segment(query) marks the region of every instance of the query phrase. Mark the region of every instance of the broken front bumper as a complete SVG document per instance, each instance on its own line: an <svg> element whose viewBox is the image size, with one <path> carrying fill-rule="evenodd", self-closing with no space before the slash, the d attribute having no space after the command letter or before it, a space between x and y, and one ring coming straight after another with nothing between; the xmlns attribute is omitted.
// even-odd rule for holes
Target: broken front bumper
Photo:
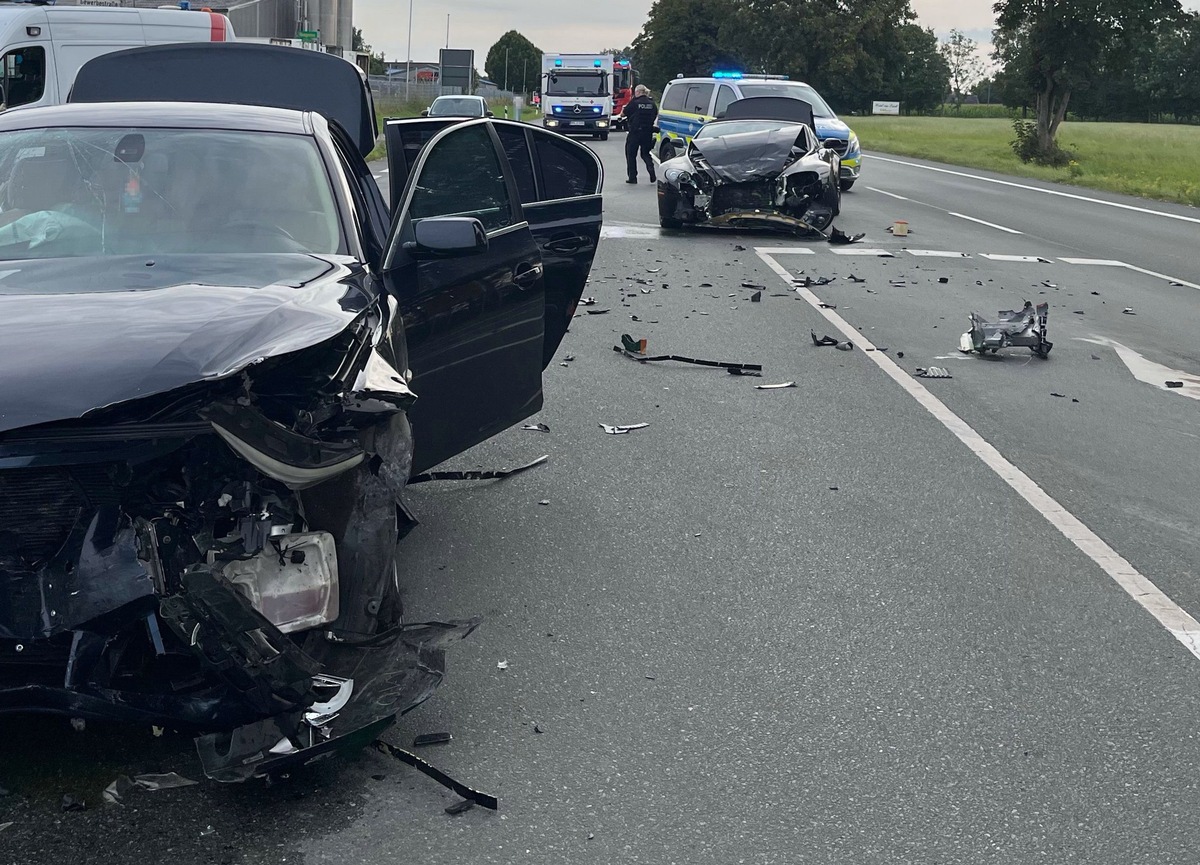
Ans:
<svg viewBox="0 0 1200 865"><path fill-rule="evenodd" d="M102 431L63 434L0 446L0 713L41 713L155 725L194 732L207 775L220 780L240 780L354 746L427 698L443 678L445 645L470 633L476 621L402 626L391 610L399 494L407 477L411 440L402 414L363 433L365 459L303 495L260 473L249 456L241 460L208 423L138 428L138 441ZM253 423L241 431L253 443Z"/></svg>

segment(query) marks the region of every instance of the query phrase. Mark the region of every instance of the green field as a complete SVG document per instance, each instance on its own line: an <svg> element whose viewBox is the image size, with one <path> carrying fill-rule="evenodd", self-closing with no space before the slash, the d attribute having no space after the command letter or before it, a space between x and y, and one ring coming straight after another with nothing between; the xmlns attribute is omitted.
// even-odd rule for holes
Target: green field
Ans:
<svg viewBox="0 0 1200 865"><path fill-rule="evenodd" d="M846 117L861 140L864 149L914 157L1142 197L1200 206L1200 126L1114 123L1064 123L1059 132L1059 144L1075 154L1076 165L1058 169L1020 163L1009 145L1014 136L1010 120L945 117Z"/></svg>
<svg viewBox="0 0 1200 865"><path fill-rule="evenodd" d="M381 134L383 121L387 118L417 117L429 104L428 100L411 99L407 100L382 97L376 99L375 104L377 119L377 134ZM489 104L494 114L503 119L506 106L511 111L511 102L507 100L491 100ZM386 149L381 138L368 158L368 162L386 157ZM521 118L527 122L540 116L537 109L526 107Z"/></svg>

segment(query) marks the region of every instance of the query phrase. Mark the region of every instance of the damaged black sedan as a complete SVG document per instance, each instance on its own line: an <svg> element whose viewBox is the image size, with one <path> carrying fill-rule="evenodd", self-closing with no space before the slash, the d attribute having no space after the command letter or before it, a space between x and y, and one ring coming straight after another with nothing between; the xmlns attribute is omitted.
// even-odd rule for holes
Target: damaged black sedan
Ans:
<svg viewBox="0 0 1200 865"><path fill-rule="evenodd" d="M444 644L468 634L475 622L406 623L400 606L397 540L411 523L401 500L408 478L529 416L542 406L542 370L561 340L585 283L600 231L600 165L587 148L540 129L485 119L443 128L418 119L389 131L421 145L396 149L391 168L400 178L390 213L363 158L376 143L371 95L355 66L336 57L269 46L230 44L147 48L107 55L84 66L70 105L0 115L0 398L0 713L34 712L152 724L193 731L207 775L224 781L264 774L366 741L430 695L442 677Z"/></svg>
<svg viewBox="0 0 1200 865"><path fill-rule="evenodd" d="M754 97L731 102L724 116L701 127L690 141L686 153L660 163L657 188L660 225L665 228L696 226L778 230L794 233L820 233L832 223L840 209L839 156L834 149L824 147L815 136L812 106L801 100L778 97Z"/></svg>

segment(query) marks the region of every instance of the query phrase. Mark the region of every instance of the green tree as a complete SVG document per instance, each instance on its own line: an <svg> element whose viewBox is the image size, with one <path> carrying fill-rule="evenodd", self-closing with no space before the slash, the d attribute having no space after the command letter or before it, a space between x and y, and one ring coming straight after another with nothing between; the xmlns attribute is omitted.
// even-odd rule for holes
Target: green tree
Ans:
<svg viewBox="0 0 1200 865"><path fill-rule="evenodd" d="M984 75L984 65L978 54L978 44L956 29L951 31L949 39L941 46L941 52L949 72L949 81L952 97L956 108L961 106L963 98Z"/></svg>
<svg viewBox="0 0 1200 865"><path fill-rule="evenodd" d="M374 53L370 44L366 43L361 28L353 27L352 32L352 52L363 52L369 54L369 75L386 75L386 64L383 52Z"/></svg>
<svg viewBox="0 0 1200 865"><path fill-rule="evenodd" d="M740 58L730 51L727 42L722 36L722 28L732 15L737 4L732 0L654 0L644 27L631 46L644 82L659 92L669 80L681 74L687 76L710 74L714 69L727 65L740 65Z"/></svg>
<svg viewBox="0 0 1200 865"><path fill-rule="evenodd" d="M936 36L931 29L921 28L917 23L902 25L898 34L903 55L896 84L895 97L901 104L901 109L908 113L930 111L941 104L949 88L950 72Z"/></svg>
<svg viewBox="0 0 1200 865"><path fill-rule="evenodd" d="M1059 152L1057 134L1073 94L1088 88L1099 80L1105 57L1129 47L1170 20L1178 20L1182 13L1179 0L997 0L993 7L998 19L994 39L997 57L1004 62L1006 75L1015 78L1019 88L1031 95L1037 122L1030 135L1034 158L1053 160Z"/></svg>
<svg viewBox="0 0 1200 865"><path fill-rule="evenodd" d="M528 39L516 30L510 30L501 36L491 47L487 53L484 68L487 77L500 87L516 93L525 93L541 89L540 84L542 57L543 52Z"/></svg>

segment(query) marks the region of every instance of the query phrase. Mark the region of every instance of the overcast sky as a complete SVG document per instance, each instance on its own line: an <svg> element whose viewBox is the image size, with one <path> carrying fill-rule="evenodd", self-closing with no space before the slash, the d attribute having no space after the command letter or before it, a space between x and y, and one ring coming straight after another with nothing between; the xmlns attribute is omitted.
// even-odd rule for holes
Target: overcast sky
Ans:
<svg viewBox="0 0 1200 865"><path fill-rule="evenodd" d="M450 47L475 49L477 67L482 70L487 50L506 30L518 30L545 51L588 52L630 44L641 29L652 0L562 0L551 5L544 0L413 0L412 60L437 62L438 49L446 46L448 12ZM362 29L367 42L391 60L406 60L407 54L409 4L401 0L354 0L354 25ZM910 0L920 23L943 36L954 27L979 42L988 42L994 22L991 0ZM1194 9L1200 6L1200 0L1186 0L1184 6ZM555 21L546 20L546 8L555 9Z"/></svg>

